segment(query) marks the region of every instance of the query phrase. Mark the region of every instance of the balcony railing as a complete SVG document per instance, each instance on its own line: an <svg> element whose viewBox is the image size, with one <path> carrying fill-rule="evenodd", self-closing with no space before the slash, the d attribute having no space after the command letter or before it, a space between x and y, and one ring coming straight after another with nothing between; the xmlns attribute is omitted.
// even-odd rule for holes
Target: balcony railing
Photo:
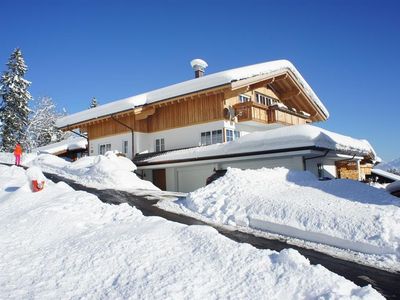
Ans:
<svg viewBox="0 0 400 300"><path fill-rule="evenodd" d="M254 121L269 124L275 123L279 123L289 125L298 125L307 123L309 116L299 113L293 111L282 107L274 106L268 106L264 105L251 101L247 102L234 104L233 108L235 109L235 113L238 117L238 122L250 121Z"/></svg>

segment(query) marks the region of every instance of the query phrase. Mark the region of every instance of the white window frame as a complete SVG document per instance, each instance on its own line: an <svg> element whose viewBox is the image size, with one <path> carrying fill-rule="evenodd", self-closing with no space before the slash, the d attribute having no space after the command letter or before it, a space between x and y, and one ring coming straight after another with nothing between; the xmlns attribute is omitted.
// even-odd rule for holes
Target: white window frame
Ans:
<svg viewBox="0 0 400 300"><path fill-rule="evenodd" d="M229 128L225 129L226 142L232 141L237 139L240 138L240 131L235 130L231 129L227 129Z"/></svg>
<svg viewBox="0 0 400 300"><path fill-rule="evenodd" d="M251 97L247 95L241 94L237 97L239 97L239 102L242 103L248 102L251 101Z"/></svg>
<svg viewBox="0 0 400 300"><path fill-rule="evenodd" d="M99 153L100 155L104 155L106 152L111 151L111 143L107 143L103 144L99 144ZM103 151L102 149L103 147Z"/></svg>
<svg viewBox="0 0 400 300"><path fill-rule="evenodd" d="M122 153L127 154L128 154L128 152L129 142L127 140L123 140L125 141L122 141Z"/></svg>
<svg viewBox="0 0 400 300"><path fill-rule="evenodd" d="M256 102L260 104L267 105L265 106L270 106L278 102L278 101L274 99L263 94L257 92L256 95Z"/></svg>
<svg viewBox="0 0 400 300"><path fill-rule="evenodd" d="M155 140L155 152L158 152L165 151L165 140L164 138L160 138Z"/></svg>
<svg viewBox="0 0 400 300"><path fill-rule="evenodd" d="M203 146L219 143L222 143L223 141L223 130L221 129L216 129L216 130L201 132L200 137L201 137L200 141L200 145Z"/></svg>

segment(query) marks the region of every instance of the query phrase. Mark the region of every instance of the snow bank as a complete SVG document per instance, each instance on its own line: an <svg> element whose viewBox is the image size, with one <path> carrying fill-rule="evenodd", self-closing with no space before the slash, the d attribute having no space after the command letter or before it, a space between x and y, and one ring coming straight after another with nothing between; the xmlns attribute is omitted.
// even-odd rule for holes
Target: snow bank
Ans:
<svg viewBox="0 0 400 300"><path fill-rule="evenodd" d="M341 180L319 181L310 172L290 171L284 168L266 169L266 168L255 170L228 169L226 175L207 186L190 193L186 199L179 204L219 224L237 225L276 233L309 241L325 244L370 254L375 254L390 257L400 263L400 201L386 192L352 180Z"/></svg>
<svg viewBox="0 0 400 300"><path fill-rule="evenodd" d="M365 140L361 140L322 129L318 127L306 124L302 125L286 126L265 131L254 132L241 137L237 140L225 143L187 149L168 152L146 160L146 162L154 162L169 161L179 159L186 159L196 157L210 157L218 155L225 155L237 153L243 153L286 149L302 147L317 147L344 152L350 154L376 156L375 152L371 145Z"/></svg>
<svg viewBox="0 0 400 300"><path fill-rule="evenodd" d="M257 249L247 244L237 243L224 237L208 226L188 226L172 222L156 217L145 217L136 209L124 204L118 206L104 204L93 195L72 189L63 182L56 184L50 182L41 193L32 193L27 185L25 171L21 168L0 166L0 299L82 299L227 299L231 298L254 299L384 299L370 286L360 288L348 280L329 271L320 265L314 266L295 250L286 249L279 252Z"/></svg>
<svg viewBox="0 0 400 300"><path fill-rule="evenodd" d="M108 152L104 155L83 157L74 162L68 162L58 157L48 154L41 154L28 165L41 167L44 171L56 174L75 181L81 184L102 189L106 188L125 189L133 189L160 190L149 181L141 180L134 172L137 168L130 159L121 156L117 156L114 152Z"/></svg>

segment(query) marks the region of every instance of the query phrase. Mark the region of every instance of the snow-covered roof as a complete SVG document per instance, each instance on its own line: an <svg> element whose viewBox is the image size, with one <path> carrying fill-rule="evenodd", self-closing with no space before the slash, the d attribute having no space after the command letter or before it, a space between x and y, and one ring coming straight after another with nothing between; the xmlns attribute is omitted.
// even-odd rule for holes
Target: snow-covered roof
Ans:
<svg viewBox="0 0 400 300"><path fill-rule="evenodd" d="M136 107L179 96L223 85L261 75L269 75L272 77L286 71L291 71L295 76L295 78L303 88L305 92L327 117L329 117L329 113L318 97L312 89L297 70L292 63L286 60L278 60L232 69L212 74L179 83L145 93L135 96L116 101L80 112L61 118L57 121L56 125L60 128L97 118L132 109Z"/></svg>
<svg viewBox="0 0 400 300"><path fill-rule="evenodd" d="M390 172L385 171L385 170L375 168L371 170L372 173L395 181L400 181L400 176Z"/></svg>
<svg viewBox="0 0 400 300"><path fill-rule="evenodd" d="M71 150L86 149L87 143L87 139L82 137L79 137L73 136L61 141L37 148L33 151L36 151L40 153L55 154L56 154L68 151L66 150Z"/></svg>
<svg viewBox="0 0 400 300"><path fill-rule="evenodd" d="M198 158L202 158L220 156L244 153L249 154L255 152L297 148L306 147L317 147L347 153L353 155L365 156L368 155L375 156L375 152L371 145L365 140L361 140L322 129L318 127L306 124L306 125L287 126L269 130L250 133L236 140L231 142L198 147L167 152L147 159L141 162L151 163Z"/></svg>

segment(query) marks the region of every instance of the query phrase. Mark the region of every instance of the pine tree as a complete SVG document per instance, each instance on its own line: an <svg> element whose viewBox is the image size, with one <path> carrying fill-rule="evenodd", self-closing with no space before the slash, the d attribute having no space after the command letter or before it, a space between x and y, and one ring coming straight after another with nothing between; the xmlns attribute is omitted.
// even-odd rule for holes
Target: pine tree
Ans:
<svg viewBox="0 0 400 300"><path fill-rule="evenodd" d="M1 134L1 149L8 152L12 151L17 143L19 142L23 147L26 146L26 128L28 124L28 118L30 111L28 107L28 102L31 98L28 88L32 83L24 79L27 68L22 55L21 51L18 47L11 55L7 64L8 70L4 72L0 80L0 96L2 100L0 107L0 122L2 123Z"/></svg>
<svg viewBox="0 0 400 300"><path fill-rule="evenodd" d="M65 115L56 111L56 106L51 97L42 97L34 101L34 103L27 128L28 141L27 146L27 151L46 145L52 142L57 142L61 140L63 136L63 132L58 129L55 124L57 119Z"/></svg>
<svg viewBox="0 0 400 300"><path fill-rule="evenodd" d="M91 104L89 108L93 108L98 106L98 103L96 98L94 96L91 101Z"/></svg>

